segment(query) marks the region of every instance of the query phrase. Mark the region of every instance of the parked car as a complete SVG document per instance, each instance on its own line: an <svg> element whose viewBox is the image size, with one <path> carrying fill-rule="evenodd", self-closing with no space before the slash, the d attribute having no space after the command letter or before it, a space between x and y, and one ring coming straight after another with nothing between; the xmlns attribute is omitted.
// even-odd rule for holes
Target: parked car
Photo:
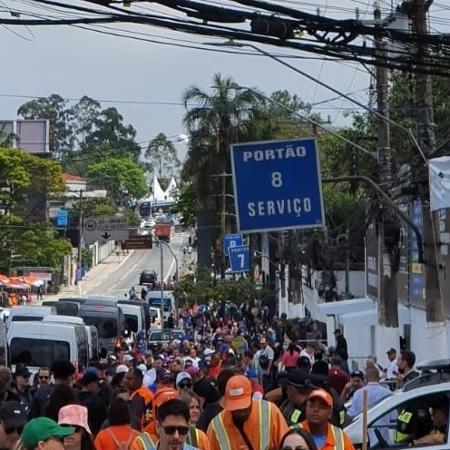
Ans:
<svg viewBox="0 0 450 450"><path fill-rule="evenodd" d="M396 442L396 432L398 425L398 419L402 412L416 410L418 418L413 431L421 431L418 424L424 424L431 421L433 408L438 404L446 408L447 431L449 427L450 391L450 359L441 361L430 361L419 364L417 368L424 371L422 375L405 384L403 388L396 391L391 395L370 406L367 415L368 449L394 449L446 450L450 449L450 434L446 432L443 443L436 442L432 445L419 444L417 443L412 446L410 440ZM361 448L362 442L362 425L363 417L360 413L345 429L356 448ZM431 415L426 419L427 414Z"/></svg>
<svg viewBox="0 0 450 450"><path fill-rule="evenodd" d="M151 269L145 269L147 270L143 270L140 274L139 283L141 285L151 284L155 284L157 281L157 273L155 270Z"/></svg>
<svg viewBox="0 0 450 450"><path fill-rule="evenodd" d="M183 330L175 329L161 329L157 330L150 331L149 336L148 343L150 347L150 345L167 344L174 340L181 340L185 334Z"/></svg>

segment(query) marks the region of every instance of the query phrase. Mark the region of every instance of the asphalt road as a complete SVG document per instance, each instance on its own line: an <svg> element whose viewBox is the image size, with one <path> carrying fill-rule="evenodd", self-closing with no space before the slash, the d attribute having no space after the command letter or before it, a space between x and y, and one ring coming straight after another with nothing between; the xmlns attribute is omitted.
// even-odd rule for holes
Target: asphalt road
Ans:
<svg viewBox="0 0 450 450"><path fill-rule="evenodd" d="M138 294L140 290L138 286L140 272L145 269L154 269L158 274L158 280L161 279L160 247L155 245L152 250L134 250L128 259L115 270L104 277L98 277L98 282L86 288L85 294L111 295L121 297L134 285ZM188 233L180 233L173 236L170 243L171 248L179 260L180 267L182 265L183 257L183 246L187 245L188 237ZM164 265L163 269L165 281L176 272L176 267L175 260L167 246L163 245L163 259Z"/></svg>

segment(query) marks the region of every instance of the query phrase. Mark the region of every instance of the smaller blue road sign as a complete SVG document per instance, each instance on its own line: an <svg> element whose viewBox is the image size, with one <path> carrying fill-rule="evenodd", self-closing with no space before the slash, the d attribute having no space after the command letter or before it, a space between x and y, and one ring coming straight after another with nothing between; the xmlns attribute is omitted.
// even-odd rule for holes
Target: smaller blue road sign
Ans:
<svg viewBox="0 0 450 450"><path fill-rule="evenodd" d="M227 256L229 248L233 247L242 246L243 244L243 239L241 234L227 234L229 235L225 235L223 240L224 242L224 251Z"/></svg>
<svg viewBox="0 0 450 450"><path fill-rule="evenodd" d="M241 246L230 247L228 251L229 258L230 262L231 270L234 273L245 272L249 272L250 268L250 255L249 246L245 246L241 245Z"/></svg>
<svg viewBox="0 0 450 450"><path fill-rule="evenodd" d="M68 210L62 208L58 210L57 221L57 226L67 226L68 220Z"/></svg>

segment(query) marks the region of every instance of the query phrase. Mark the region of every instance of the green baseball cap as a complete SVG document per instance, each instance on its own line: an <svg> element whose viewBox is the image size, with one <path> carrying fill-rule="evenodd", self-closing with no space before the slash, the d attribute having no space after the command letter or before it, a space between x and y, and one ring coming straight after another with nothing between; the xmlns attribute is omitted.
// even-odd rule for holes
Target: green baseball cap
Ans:
<svg viewBox="0 0 450 450"><path fill-rule="evenodd" d="M72 434L76 431L74 427L63 427L59 425L51 419L46 417L38 417L40 418L33 419L25 425L22 433L21 438L25 447L30 448L36 447L40 441L45 441L53 437L62 438Z"/></svg>

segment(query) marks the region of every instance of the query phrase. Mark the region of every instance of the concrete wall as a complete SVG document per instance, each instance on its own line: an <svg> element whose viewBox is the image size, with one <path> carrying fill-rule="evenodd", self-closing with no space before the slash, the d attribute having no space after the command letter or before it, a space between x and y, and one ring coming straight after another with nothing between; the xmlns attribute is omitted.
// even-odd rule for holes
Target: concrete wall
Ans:
<svg viewBox="0 0 450 450"><path fill-rule="evenodd" d="M110 255L114 250L116 248L115 241L110 240L103 244L99 244L99 242L94 243L89 246L93 253L92 262L92 267L94 267L100 263Z"/></svg>

